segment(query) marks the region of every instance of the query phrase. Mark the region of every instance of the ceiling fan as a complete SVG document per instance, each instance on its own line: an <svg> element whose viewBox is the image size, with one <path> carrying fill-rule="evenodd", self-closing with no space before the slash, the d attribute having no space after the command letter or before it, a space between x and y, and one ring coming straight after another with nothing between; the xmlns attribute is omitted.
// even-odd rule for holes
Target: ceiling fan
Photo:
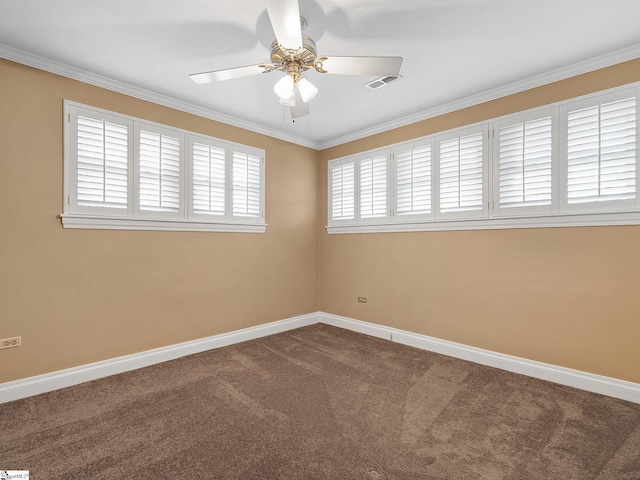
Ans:
<svg viewBox="0 0 640 480"><path fill-rule="evenodd" d="M398 77L403 57L361 56L326 56L318 57L316 45L312 39L302 33L307 23L305 19L300 17L298 0L265 0L267 12L276 37L271 46L271 63L246 66L193 74L189 77L195 82L200 84L260 74L277 70L287 73L273 86L281 104L291 107L292 121L309 113L308 102L314 98L318 90L312 83L302 77L302 73L312 68L323 74L372 75L390 77Z"/></svg>

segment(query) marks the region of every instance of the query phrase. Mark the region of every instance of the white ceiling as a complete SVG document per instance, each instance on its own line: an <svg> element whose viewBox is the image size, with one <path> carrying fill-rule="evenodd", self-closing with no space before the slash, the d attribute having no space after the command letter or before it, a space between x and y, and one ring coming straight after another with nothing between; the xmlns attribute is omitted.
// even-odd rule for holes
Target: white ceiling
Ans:
<svg viewBox="0 0 640 480"><path fill-rule="evenodd" d="M304 75L321 90L310 104L311 114L292 123L287 109L279 104L272 87L283 73L278 72L197 86L187 75L193 73L269 62L269 48L273 35L263 0L0 0L0 56L189 110L318 149L427 116L445 106L487 97L490 93L514 91L593 68L640 56L640 0L300 0L300 13L309 21L305 33L316 41L319 55L373 55L405 57L400 73L403 78L374 92L362 86L376 77L325 75L311 70Z"/></svg>

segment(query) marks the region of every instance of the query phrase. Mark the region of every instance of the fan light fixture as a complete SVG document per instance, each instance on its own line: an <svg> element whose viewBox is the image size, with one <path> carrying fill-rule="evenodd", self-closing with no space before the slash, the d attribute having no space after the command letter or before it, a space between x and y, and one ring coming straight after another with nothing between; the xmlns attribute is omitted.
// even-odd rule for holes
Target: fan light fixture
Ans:
<svg viewBox="0 0 640 480"><path fill-rule="evenodd" d="M293 96L294 92L295 85L295 81L293 77L289 75L286 75L276 83L274 87L274 91L278 96L281 100L285 100Z"/></svg>
<svg viewBox="0 0 640 480"><path fill-rule="evenodd" d="M297 87L299 91L301 97L304 102L308 102L312 100L316 95L318 93L318 89L309 81L303 78L301 78L297 83Z"/></svg>
<svg viewBox="0 0 640 480"><path fill-rule="evenodd" d="M294 60L288 60L286 63L287 74L276 83L274 87L274 91L280 99L279 103L292 107L296 107L296 97L300 98L305 103L310 101L318 94L318 89L309 81L301 76L301 72L303 68L300 63Z"/></svg>

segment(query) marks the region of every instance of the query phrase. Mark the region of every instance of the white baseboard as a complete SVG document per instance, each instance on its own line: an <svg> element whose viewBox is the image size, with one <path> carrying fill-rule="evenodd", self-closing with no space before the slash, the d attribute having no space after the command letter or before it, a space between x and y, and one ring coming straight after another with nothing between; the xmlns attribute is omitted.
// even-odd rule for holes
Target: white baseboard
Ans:
<svg viewBox="0 0 640 480"><path fill-rule="evenodd" d="M399 343L421 349L454 357L556 383L633 402L640 404L640 384L566 368L491 351L380 325L331 314L320 312L319 322Z"/></svg>
<svg viewBox="0 0 640 480"><path fill-rule="evenodd" d="M189 355L246 341L318 323L319 319L319 313L312 313L214 336L159 348L90 364L0 384L0 403L4 403L93 380L175 359Z"/></svg>
<svg viewBox="0 0 640 480"><path fill-rule="evenodd" d="M640 384L625 381L575 370L482 349L389 327L322 312L316 312L249 328L151 350L72 368L0 384L0 403L4 403L155 364L193 354L242 342L318 323L323 323L414 347L537 378L633 402L640 404Z"/></svg>

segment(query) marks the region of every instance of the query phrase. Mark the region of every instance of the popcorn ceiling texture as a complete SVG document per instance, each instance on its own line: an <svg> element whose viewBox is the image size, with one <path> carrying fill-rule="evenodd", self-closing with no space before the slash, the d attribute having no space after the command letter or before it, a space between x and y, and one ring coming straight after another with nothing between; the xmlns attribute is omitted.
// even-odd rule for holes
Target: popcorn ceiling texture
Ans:
<svg viewBox="0 0 640 480"><path fill-rule="evenodd" d="M514 480L555 479L637 480L640 476L640 405L538 380L321 324L315 325L191 356L10 403L0 405L0 468L29 470L33 478L98 479L129 478L142 479L182 478L255 480L274 479Z"/></svg>

